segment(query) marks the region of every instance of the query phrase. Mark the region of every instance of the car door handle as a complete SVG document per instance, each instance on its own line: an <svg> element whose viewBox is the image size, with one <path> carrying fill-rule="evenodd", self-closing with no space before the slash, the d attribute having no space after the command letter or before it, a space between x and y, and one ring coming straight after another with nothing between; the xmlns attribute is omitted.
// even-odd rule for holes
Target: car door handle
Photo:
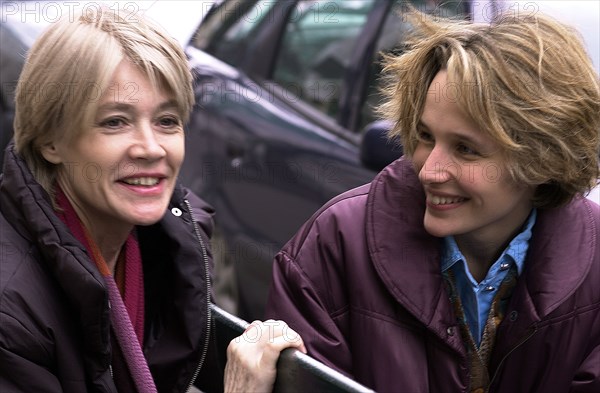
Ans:
<svg viewBox="0 0 600 393"><path fill-rule="evenodd" d="M241 144L235 143L228 143L226 146L226 156L230 159L230 163L231 167L237 168L241 165L243 161L243 157L245 156L246 149Z"/></svg>
<svg viewBox="0 0 600 393"><path fill-rule="evenodd" d="M226 146L226 155L230 158L240 158L244 156L245 152L246 149L240 144L234 143L228 143Z"/></svg>

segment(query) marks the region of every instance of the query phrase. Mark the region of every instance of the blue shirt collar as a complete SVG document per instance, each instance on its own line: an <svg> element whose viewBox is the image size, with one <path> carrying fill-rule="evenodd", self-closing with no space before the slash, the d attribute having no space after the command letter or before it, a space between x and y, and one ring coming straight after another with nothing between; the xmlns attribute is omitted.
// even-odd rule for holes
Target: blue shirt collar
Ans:
<svg viewBox="0 0 600 393"><path fill-rule="evenodd" d="M534 208L530 214L521 232L514 237L502 254L498 259L498 261L506 260L506 257L510 257L517 267L518 275L522 273L524 267L524 263L529 244L529 241L532 235L532 229L536 221L538 211ZM448 236L443 239L443 248L441 268L443 273L456 263L465 259L460 251L456 242L453 236Z"/></svg>

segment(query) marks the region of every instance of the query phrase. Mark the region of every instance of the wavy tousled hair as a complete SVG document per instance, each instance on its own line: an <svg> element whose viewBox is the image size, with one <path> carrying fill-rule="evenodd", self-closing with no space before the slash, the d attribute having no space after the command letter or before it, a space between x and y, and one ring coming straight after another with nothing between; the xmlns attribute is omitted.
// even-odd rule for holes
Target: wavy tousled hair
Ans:
<svg viewBox="0 0 600 393"><path fill-rule="evenodd" d="M154 87L172 94L182 118L187 120L194 104L191 74L186 57L178 42L156 25L138 15L102 7L87 7L84 13L75 19L70 15L50 26L36 41L29 52L16 89L14 130L15 149L25 160L37 181L51 194L53 184L56 177L57 167L45 160L41 153L41 148L52 141L64 138L71 140L91 126L102 94L108 91L112 76L122 60L127 59L137 66Z"/></svg>
<svg viewBox="0 0 600 393"><path fill-rule="evenodd" d="M508 171L514 181L537 187L533 202L538 208L553 208L569 202L575 195L585 193L598 184L599 174L600 93L598 76L578 34L572 29L545 15L516 16L512 15L500 16L490 24L480 24L434 19L413 10L408 17L413 29L404 52L399 55L386 57L384 61L384 88L385 102L380 108L380 114L394 123L389 135L403 144L405 154L412 155L418 142L417 129L429 87L435 75L444 68L448 73L448 82L462 109L471 117L481 130L498 143L508 163Z"/></svg>

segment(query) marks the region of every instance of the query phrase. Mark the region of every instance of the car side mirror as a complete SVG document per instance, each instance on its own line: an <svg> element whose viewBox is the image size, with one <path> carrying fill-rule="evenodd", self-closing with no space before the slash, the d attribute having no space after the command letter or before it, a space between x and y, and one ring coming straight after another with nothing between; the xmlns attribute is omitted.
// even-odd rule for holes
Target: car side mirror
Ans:
<svg viewBox="0 0 600 393"><path fill-rule="evenodd" d="M363 165L367 168L378 172L393 161L402 156L403 152L402 146L398 143L389 139L387 135L392 126L391 122L383 120L379 120L371 123L366 126L363 132L363 138L360 147L360 158Z"/></svg>

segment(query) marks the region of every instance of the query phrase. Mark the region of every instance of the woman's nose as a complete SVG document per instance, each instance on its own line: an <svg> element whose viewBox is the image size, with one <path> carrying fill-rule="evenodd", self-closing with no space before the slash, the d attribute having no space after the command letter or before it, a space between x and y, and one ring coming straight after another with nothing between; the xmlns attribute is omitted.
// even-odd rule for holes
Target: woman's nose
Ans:
<svg viewBox="0 0 600 393"><path fill-rule="evenodd" d="M151 124L140 124L136 133L136 139L133 144L131 150L132 158L136 159L155 160L162 158L166 155L166 151L161 144Z"/></svg>
<svg viewBox="0 0 600 393"><path fill-rule="evenodd" d="M448 181L457 176L460 171L460 167L445 150L443 147L435 146L430 152L419 172L419 178L423 184L428 184L443 183Z"/></svg>

